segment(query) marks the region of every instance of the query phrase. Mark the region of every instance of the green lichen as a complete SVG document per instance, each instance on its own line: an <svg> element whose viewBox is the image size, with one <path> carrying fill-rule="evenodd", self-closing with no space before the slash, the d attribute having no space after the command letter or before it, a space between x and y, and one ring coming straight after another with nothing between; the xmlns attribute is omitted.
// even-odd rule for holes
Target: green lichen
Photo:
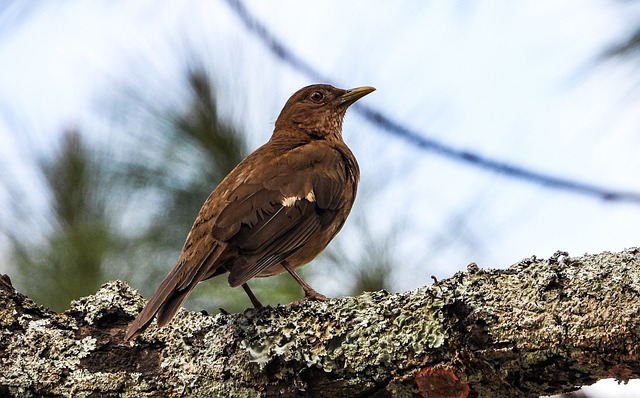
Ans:
<svg viewBox="0 0 640 398"><path fill-rule="evenodd" d="M300 362L308 366L316 366L329 373L337 368L347 368L354 372L358 372L373 364L399 368L412 365L412 358L422 355L428 349L441 347L447 336L443 328L440 310L442 303L424 295L409 294L392 296L382 292L364 294L358 297L300 306L297 312L284 311L284 307L278 308L267 317L248 318L243 326L248 336L240 342L250 361L254 362L262 369L276 358L286 362Z"/></svg>

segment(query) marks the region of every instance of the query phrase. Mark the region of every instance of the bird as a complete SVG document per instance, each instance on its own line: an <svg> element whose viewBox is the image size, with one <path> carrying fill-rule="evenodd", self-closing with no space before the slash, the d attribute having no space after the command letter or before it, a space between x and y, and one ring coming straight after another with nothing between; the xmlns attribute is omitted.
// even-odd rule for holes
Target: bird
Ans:
<svg viewBox="0 0 640 398"><path fill-rule="evenodd" d="M345 90L326 84L314 84L300 89L288 99L275 122L275 128L269 140L239 163L217 186L203 204L186 239L177 263L126 330L125 341L130 341L145 331L155 317L159 327L165 326L172 320L184 301L199 282L228 273L228 282L231 287L241 286L247 294L253 306L257 308L262 306L247 284L253 277L266 277L288 272L304 290L304 296L301 300L328 300L325 296L317 292L298 275L295 270L313 260L328 244L342 228L355 200L360 172L355 156L343 140L342 133L343 119L349 106L376 89L366 86Z"/></svg>

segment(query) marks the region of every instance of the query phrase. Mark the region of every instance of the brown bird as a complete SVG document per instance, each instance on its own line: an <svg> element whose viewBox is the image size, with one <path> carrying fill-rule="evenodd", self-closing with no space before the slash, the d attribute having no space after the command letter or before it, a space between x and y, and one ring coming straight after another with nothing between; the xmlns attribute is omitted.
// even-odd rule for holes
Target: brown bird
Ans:
<svg viewBox="0 0 640 398"><path fill-rule="evenodd" d="M305 293L304 299L327 300L324 296L315 291L294 270L314 259L327 245L342 227L355 199L359 174L359 167L353 154L344 142L342 136L342 123L347 108L360 98L374 91L374 87L361 87L349 90L339 89L329 85L310 85L299 90L287 101L275 123L275 128L270 140L238 164L221 182L204 203L188 235L177 265L165 278L139 315L128 327L124 340L129 341L144 331L156 315L158 326L164 326L170 322L186 298L199 282L229 272L228 281L231 287L242 286L255 307L262 306L246 284L251 278L272 276L287 271L302 287Z"/></svg>

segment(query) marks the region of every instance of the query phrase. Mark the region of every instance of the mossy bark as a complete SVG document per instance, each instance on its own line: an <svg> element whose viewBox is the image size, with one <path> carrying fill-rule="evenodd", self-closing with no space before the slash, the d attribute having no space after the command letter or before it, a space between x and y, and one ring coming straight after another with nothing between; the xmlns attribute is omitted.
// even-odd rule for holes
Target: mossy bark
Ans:
<svg viewBox="0 0 640 398"><path fill-rule="evenodd" d="M377 292L334 300L247 310L241 314L207 316L182 310L169 326L160 330L154 326L129 345L122 340L125 327L143 306L143 299L123 281L107 282L96 294L73 302L70 309L60 315L37 305L13 289L7 276L0 277L0 396L220 396L399 397L428 396L533 397L570 391L610 376L625 381L640 375L640 249L629 249L619 253L608 253L572 258L561 251L548 260L528 258L504 270L481 270L472 263L467 270L431 286L400 294Z"/></svg>

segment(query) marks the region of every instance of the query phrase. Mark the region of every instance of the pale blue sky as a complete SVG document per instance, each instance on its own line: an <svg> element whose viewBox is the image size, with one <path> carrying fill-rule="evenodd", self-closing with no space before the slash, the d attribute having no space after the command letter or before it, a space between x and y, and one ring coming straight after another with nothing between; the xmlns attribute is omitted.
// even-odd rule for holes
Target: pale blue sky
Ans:
<svg viewBox="0 0 640 398"><path fill-rule="evenodd" d="M452 146L555 175L614 189L640 192L640 157L636 155L640 142L636 65L615 62L593 63L596 56L629 29L637 19L639 8L605 0L511 0L402 2L362 1L348 2L247 1L243 4L292 50L339 86L374 85L378 90L364 101L423 135ZM33 165L28 161L30 151L47 154L54 148L63 128L71 124L107 137L115 133L100 108L125 85L137 87L160 103L179 105L183 95L180 80L186 55L193 52L214 75L224 114L248 132L254 148L269 138L276 115L290 94L313 80L278 59L242 25L224 1L181 2L44 2L24 21L14 25L0 37L0 169L20 181L17 190L33 210L35 222L46 213L46 198L42 198ZM393 279L398 291L430 283L430 274L444 279L474 261L482 267L503 268L528 256L549 257L558 249L576 255L638 246L639 203L615 203L541 187L470 167L417 148L370 125L354 112L345 121L345 138L362 164L362 189L356 206L365 208L374 220L373 232L382 239L396 221L405 223L407 232L393 257L405 266ZM0 212L12 219L7 189L0 186ZM347 228L337 239L347 246L354 229ZM323 292L331 293L332 278L322 278Z"/></svg>

